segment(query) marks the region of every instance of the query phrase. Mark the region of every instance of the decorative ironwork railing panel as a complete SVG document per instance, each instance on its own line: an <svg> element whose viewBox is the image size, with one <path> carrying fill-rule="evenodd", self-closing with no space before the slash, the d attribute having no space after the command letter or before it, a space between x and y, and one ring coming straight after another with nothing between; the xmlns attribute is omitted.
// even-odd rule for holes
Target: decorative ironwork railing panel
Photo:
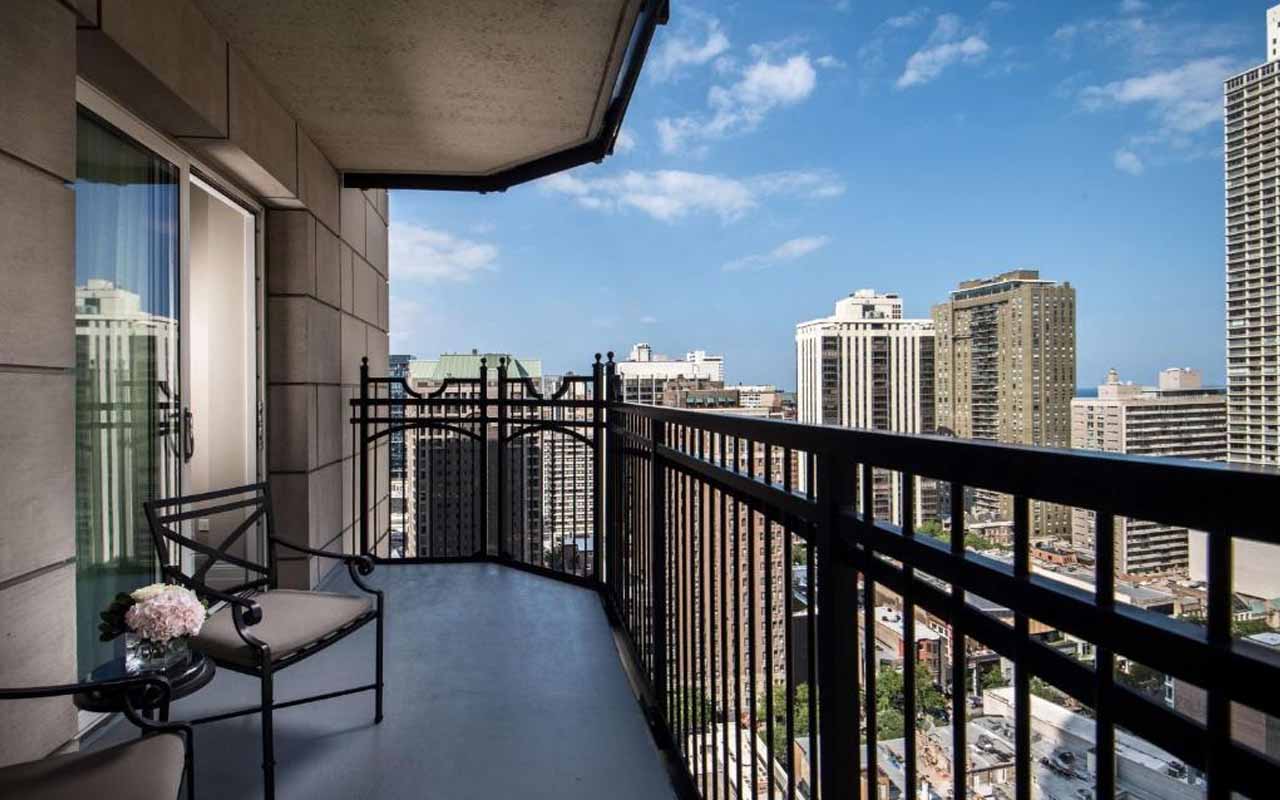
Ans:
<svg viewBox="0 0 1280 800"><path fill-rule="evenodd" d="M502 357L494 369L482 357L474 375L418 378L372 377L363 365L360 396L352 400L353 519L363 551L384 562L408 563L495 558L559 576L588 580L595 576L601 506L596 501L604 412L603 391L597 391L604 369L598 357L590 375L546 378L514 373L521 368ZM393 439L399 439L405 451L401 460L392 454ZM405 464L402 476L388 469L393 460Z"/></svg>

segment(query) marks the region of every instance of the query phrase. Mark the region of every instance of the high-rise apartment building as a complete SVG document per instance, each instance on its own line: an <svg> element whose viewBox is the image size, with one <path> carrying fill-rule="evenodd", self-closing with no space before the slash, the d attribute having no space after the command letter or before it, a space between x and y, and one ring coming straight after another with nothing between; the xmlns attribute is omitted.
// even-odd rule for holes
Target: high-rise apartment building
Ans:
<svg viewBox="0 0 1280 800"><path fill-rule="evenodd" d="M469 556L480 541L481 500L474 489L480 480L481 446L488 448L489 489L496 492L497 430L489 425L484 443L459 434L456 429L467 425L465 414L446 419L451 428L413 427L406 430L406 478L403 544L405 555ZM541 362L497 353L482 354L475 351L469 354L446 354L435 360L415 360L409 363L409 385L417 392L450 399L496 398L497 368L500 358L508 359L508 376L514 381L528 379L540 393L543 388ZM501 543L504 548L515 549L517 558L538 561L535 551L543 539L543 453L539 437L521 437L507 442L508 478L511 541ZM482 358L488 363L487 385L477 386Z"/></svg>
<svg viewBox="0 0 1280 800"><path fill-rule="evenodd" d="M1224 85L1226 226L1227 368L1230 461L1280 466L1280 346L1275 335L1280 318L1277 292L1280 288L1280 259L1275 240L1280 231L1277 214L1275 181L1270 179L1280 162L1275 146L1280 130L1280 119L1273 113L1280 98L1280 65L1276 41L1280 39L1280 5L1267 11L1268 62L1227 79Z"/></svg>
<svg viewBox="0 0 1280 800"><path fill-rule="evenodd" d="M1227 400L1223 390L1202 388L1199 370L1173 368L1161 371L1157 387L1144 387L1121 382L1116 371L1111 369L1096 398L1076 398L1072 400L1072 448L1129 454L1225 461L1227 453ZM1115 521L1115 565L1121 574L1187 574L1190 548L1188 529L1154 522L1117 517ZM1072 508L1072 540L1078 546L1093 547L1094 512Z"/></svg>
<svg viewBox="0 0 1280 800"><path fill-rule="evenodd" d="M985 439L1005 443L1066 448L1070 446L1070 404L1075 392L1075 291L1068 283L1042 279L1037 270L1019 269L983 279L963 281L946 302L931 309L936 332L936 395L938 432L965 438ZM1067 508L1032 502L1032 532L1040 536L1068 537L1070 532L1070 515ZM981 519L1011 519L1011 497L979 490L973 492L971 510Z"/></svg>
<svg viewBox="0 0 1280 800"><path fill-rule="evenodd" d="M390 434L390 472L392 480L398 480L404 478L405 458L404 431L396 430ZM391 354L388 358L388 373L390 377L409 380L409 363L414 360L414 356L410 354ZM394 400L402 400L405 396L404 385L392 383L388 387L389 396ZM390 412L393 419L403 415L404 410L402 406L392 405Z"/></svg>
<svg viewBox="0 0 1280 800"><path fill-rule="evenodd" d="M1268 9L1266 21L1267 62L1224 80L1224 158L1225 186L1227 394L1228 398L1228 460L1234 463L1280 467L1280 339L1275 335L1280 322L1280 251L1276 248L1280 231L1275 174L1280 161L1275 145L1280 134L1280 119L1275 113L1280 97L1280 5ZM1234 561L1236 590L1262 597L1280 596L1280 552L1270 546L1239 538L1235 544Z"/></svg>
<svg viewBox="0 0 1280 800"><path fill-rule="evenodd" d="M865 288L837 302L834 315L796 325L798 421L907 433L932 433L935 428L935 351L933 320L902 318L902 299L896 294L880 294ZM899 474L876 472L875 517L901 523ZM916 523L936 516L936 495L933 482L925 482L916 493Z"/></svg>
<svg viewBox="0 0 1280 800"><path fill-rule="evenodd" d="M638 343L632 349L627 359L617 362L616 369L622 385L623 399L628 402L656 405L662 405L662 395L667 381L680 378L692 380L724 381L724 359L722 355L710 355L702 350L688 351L683 360L655 353L648 343Z"/></svg>

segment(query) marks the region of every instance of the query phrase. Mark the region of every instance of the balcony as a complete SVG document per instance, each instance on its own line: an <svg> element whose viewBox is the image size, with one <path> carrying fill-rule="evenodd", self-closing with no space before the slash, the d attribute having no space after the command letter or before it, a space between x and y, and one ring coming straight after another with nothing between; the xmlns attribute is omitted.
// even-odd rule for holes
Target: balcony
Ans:
<svg viewBox="0 0 1280 800"><path fill-rule="evenodd" d="M351 409L360 508L383 508L380 497L405 498L401 512L352 515L361 541L391 599L387 719L371 726L367 699L347 698L281 718L281 797L411 796L430 785L442 796L813 798L855 796L873 774L878 797L1073 796L1269 796L1280 762L1239 737L1234 718L1258 713L1280 718L1280 653L1232 639L1231 538L1277 543L1269 501L1280 487L1278 474L1195 462L1004 446L980 442L814 426L623 403L611 361L596 361L589 374L542 386L482 363L477 374L422 388L365 373ZM1202 626L1158 614L1168 599L1114 579L1118 516L1209 532ZM214 796L252 796L256 779L254 722L198 727L198 774ZM1087 581L1063 579L1030 561L1032 530L1063 505L1092 511L1094 568ZM1007 559L976 553L964 532L966 489L1003 493L1012 512ZM315 691L368 666L358 637L297 672L298 693ZM250 701L254 687L228 675L178 709L196 717ZM1180 697L1200 698L1186 709L1131 683L1133 663L1152 671ZM945 532L886 520L928 496ZM895 708L868 699L893 676L932 688L936 701L904 689ZM399 429L409 450L404 485L388 484L389 433ZM1002 663L1012 668L1006 686L984 687ZM902 657L901 642L919 642L920 660ZM1156 781L1157 794L1140 794L1142 780Z"/></svg>

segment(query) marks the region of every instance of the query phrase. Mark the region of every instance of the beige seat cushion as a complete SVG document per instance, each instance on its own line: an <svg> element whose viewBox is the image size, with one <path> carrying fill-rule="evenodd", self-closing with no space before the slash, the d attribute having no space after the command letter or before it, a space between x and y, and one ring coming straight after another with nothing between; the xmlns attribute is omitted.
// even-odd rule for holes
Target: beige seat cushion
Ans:
<svg viewBox="0 0 1280 800"><path fill-rule="evenodd" d="M262 609L262 622L246 628L253 636L270 646L272 661L278 661L340 629L370 611L371 599L341 594L288 590L274 590L252 596ZM246 644L236 631L230 607L223 607L206 621L199 635L192 639L192 645L217 660L248 666L257 666L257 651Z"/></svg>
<svg viewBox="0 0 1280 800"><path fill-rule="evenodd" d="M184 769L184 745L182 737L176 734L164 733L130 741L109 748L54 757L0 768L0 798L39 798L43 800L84 800L91 798L118 800L173 800L178 797Z"/></svg>

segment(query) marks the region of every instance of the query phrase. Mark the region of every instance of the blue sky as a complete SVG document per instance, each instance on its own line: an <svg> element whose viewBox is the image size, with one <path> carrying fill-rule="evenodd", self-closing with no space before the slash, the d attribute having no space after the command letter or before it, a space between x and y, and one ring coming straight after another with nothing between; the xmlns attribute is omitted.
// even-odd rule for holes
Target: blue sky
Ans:
<svg viewBox="0 0 1280 800"><path fill-rule="evenodd" d="M1025 0L915 4L861 0L790 0L786 3L674 3L671 24L659 30L624 126L624 140L613 158L495 196L396 191L391 202L392 350L425 356L477 348L542 358L550 371L584 370L596 350L626 351L637 340L674 355L696 348L725 354L727 380L794 386L794 324L831 313L836 299L863 286L903 294L907 316L924 316L960 280L1027 266L1078 288L1078 385L1094 386L1113 365L1126 378L1148 383L1167 365L1200 367L1210 383L1224 382L1224 303L1221 79L1265 60L1265 0L1196 2L1048 2Z"/></svg>

